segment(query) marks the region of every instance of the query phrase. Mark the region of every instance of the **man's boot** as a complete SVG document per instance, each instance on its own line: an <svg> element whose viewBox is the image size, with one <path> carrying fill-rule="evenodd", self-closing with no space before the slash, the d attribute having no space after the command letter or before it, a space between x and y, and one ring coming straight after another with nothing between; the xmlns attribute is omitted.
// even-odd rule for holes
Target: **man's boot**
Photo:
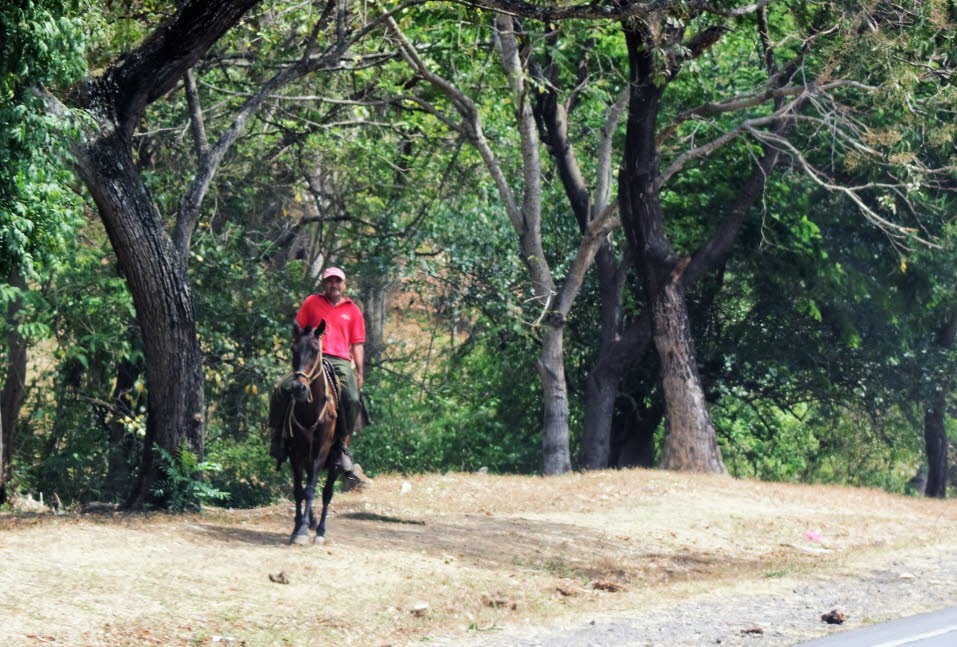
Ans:
<svg viewBox="0 0 957 647"><path fill-rule="evenodd" d="M347 475L351 475L354 470L354 464L351 450L343 444L340 447L340 452L336 464L337 469L341 472Z"/></svg>

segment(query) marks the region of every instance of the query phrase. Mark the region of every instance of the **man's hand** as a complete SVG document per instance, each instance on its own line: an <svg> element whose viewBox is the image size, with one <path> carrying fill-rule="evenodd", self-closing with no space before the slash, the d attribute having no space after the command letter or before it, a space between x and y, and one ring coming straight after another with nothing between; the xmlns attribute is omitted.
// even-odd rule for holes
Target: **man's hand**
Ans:
<svg viewBox="0 0 957 647"><path fill-rule="evenodd" d="M364 381L364 343L355 343L351 345L351 352L354 364L358 387L361 392Z"/></svg>

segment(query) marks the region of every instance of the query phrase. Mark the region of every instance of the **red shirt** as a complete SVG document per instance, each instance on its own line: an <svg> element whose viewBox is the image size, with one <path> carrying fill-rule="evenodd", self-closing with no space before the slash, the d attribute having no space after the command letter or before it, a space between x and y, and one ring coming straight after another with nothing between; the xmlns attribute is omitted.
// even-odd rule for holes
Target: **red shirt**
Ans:
<svg viewBox="0 0 957 647"><path fill-rule="evenodd" d="M303 327L309 326L315 328L323 319L327 322L323 344L323 353L351 360L350 348L352 344L365 342L365 327L363 315L356 304L351 299L344 297L336 306L332 305L324 295L310 295L303 303L296 317L296 321Z"/></svg>

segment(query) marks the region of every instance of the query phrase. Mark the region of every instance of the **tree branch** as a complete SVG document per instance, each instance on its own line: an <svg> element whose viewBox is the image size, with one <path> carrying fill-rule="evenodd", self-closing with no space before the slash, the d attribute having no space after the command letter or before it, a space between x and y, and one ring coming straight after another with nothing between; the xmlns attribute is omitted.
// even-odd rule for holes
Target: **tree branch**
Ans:
<svg viewBox="0 0 957 647"><path fill-rule="evenodd" d="M181 201L173 237L176 249L185 263L188 254L191 236L199 217L200 207L223 158L233 144L245 130L251 118L261 107L269 95L282 86L313 71L318 68L340 59L353 41L349 39L338 39L320 57L311 57L315 39L310 37L303 55L295 65L280 70L255 93L245 101L231 123L208 153L200 159L197 170L189 189ZM332 13L329 3L311 32L316 35L328 22ZM188 99L191 93L187 90Z"/></svg>
<svg viewBox="0 0 957 647"><path fill-rule="evenodd" d="M476 107L469 97L447 80L432 72L421 58L415 48L390 16L386 21L387 27L398 41L403 58L420 76L444 94L451 102L462 118L464 123L460 126L451 126L458 132L462 132L477 149L494 181L504 204L510 220L517 232L523 229L522 215L516 203L511 189L498 161L485 137L480 116ZM408 97L422 106L426 101ZM439 117L445 124L452 124L451 120ZM433 106L431 112L438 117L438 111Z"/></svg>
<svg viewBox="0 0 957 647"><path fill-rule="evenodd" d="M798 95L804 92L823 92L840 87L853 87L864 90L873 91L879 88L849 80L837 80L819 85L806 84L775 88L769 88L759 93L742 95L718 102L709 102L680 113L657 137L657 145L661 146L677 129L684 122L696 117L714 115L742 110L760 105L768 101L785 97Z"/></svg>
<svg viewBox="0 0 957 647"><path fill-rule="evenodd" d="M205 130L204 120L194 76L192 70L187 70L183 79L190 119L190 123L194 141L195 152L198 164L202 166L207 160L210 154L210 149Z"/></svg>
<svg viewBox="0 0 957 647"><path fill-rule="evenodd" d="M730 9L719 8L716 4L707 0L652 0L648 1L636 0L615 5L596 2L562 7L552 7L536 4L522 0L451 0L456 3L475 8L487 9L501 14L531 18L544 22L571 19L606 20L620 20L663 13L680 6L682 10L690 13L703 12L728 17L748 15L769 4L773 0L759 0L755 3Z"/></svg>
<svg viewBox="0 0 957 647"><path fill-rule="evenodd" d="M589 223L581 239L576 257L572 262L561 288L556 308L563 318L567 316L575 299L579 293L587 270L591 265L598 250L607 240L609 234L622 224L618 213L618 200L604 208L603 213Z"/></svg>
<svg viewBox="0 0 957 647"><path fill-rule="evenodd" d="M939 249L943 247L917 236L915 228L909 228L887 220L871 209L861 198L859 192L883 185L871 183L865 185L850 187L834 184L824 179L824 175L807 162L802 153L785 138L773 133L760 131L746 125L745 130L757 139L786 150L798 163L810 179L823 188L832 192L844 194L858 207L867 219L887 234L891 241L899 246L904 239L913 239L930 247Z"/></svg>
<svg viewBox="0 0 957 647"><path fill-rule="evenodd" d="M515 105L515 116L519 129L521 144L523 183L523 202L521 212L522 227L517 230L524 262L530 271L537 295L541 298L555 293L554 280L546 261L541 238L541 166L538 135L532 108L525 91L523 67L519 58L519 51L514 28L514 20L511 16L499 15L494 18L494 33L497 37L502 67L509 81Z"/></svg>
<svg viewBox="0 0 957 647"><path fill-rule="evenodd" d="M781 118L796 107L801 99L801 97L767 116L750 119L745 121L706 144L686 151L677 157L657 179L657 185L660 189L673 175L679 171L690 161L697 158L706 157L727 143L746 132L750 132L755 127L769 124Z"/></svg>
<svg viewBox="0 0 957 647"><path fill-rule="evenodd" d="M168 93L184 75L222 35L241 20L244 15L259 0L196 0L183 6L167 21L159 27L137 48L125 54L100 77L88 81L81 90L81 103L87 107L97 107L105 95L109 98L104 108L110 111L113 118L127 139L131 136L147 105Z"/></svg>

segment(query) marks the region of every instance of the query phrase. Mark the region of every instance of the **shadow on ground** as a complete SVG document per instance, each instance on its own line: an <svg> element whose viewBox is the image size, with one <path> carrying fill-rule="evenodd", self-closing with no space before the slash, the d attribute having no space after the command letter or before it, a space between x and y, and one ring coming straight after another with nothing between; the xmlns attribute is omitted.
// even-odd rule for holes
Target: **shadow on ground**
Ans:
<svg viewBox="0 0 957 647"><path fill-rule="evenodd" d="M494 568L513 571L538 571L581 581L610 580L626 583L685 579L704 575L767 568L767 559L748 560L690 550L672 553L656 551L654 547L611 538L594 530L572 524L481 515L466 515L452 519L425 520L361 511L341 510L327 521L327 539L342 547L352 546L372 551L391 552L425 553L437 559L451 559L485 568ZM194 531L214 540L262 545L287 546L293 520L291 512L287 521L276 514L250 528L207 523L196 526Z"/></svg>

